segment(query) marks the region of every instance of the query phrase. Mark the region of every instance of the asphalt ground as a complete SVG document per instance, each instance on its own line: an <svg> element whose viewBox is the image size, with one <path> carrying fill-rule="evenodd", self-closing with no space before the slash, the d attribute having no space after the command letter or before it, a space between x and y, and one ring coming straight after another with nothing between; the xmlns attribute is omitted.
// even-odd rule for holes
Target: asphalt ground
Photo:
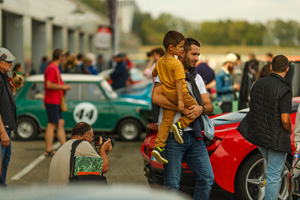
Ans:
<svg viewBox="0 0 300 200"><path fill-rule="evenodd" d="M12 138L12 154L10 164L8 170L6 182L9 188L18 191L24 187L38 187L47 185L49 166L51 161L51 157L45 157L44 154L45 145L44 140L44 134L42 133L36 139L29 141L23 141L15 140L13 135ZM145 137L145 133L142 133L140 141L127 142L116 139L114 147L108 156L110 164L108 173L105 174L109 185L132 185L137 187L141 186L150 187L143 173L144 166L142 157L140 151L141 146ZM59 142L54 139L54 149L59 148ZM159 189L163 189L161 186L155 185L154 188ZM70 134L67 134L67 139L70 139Z"/></svg>

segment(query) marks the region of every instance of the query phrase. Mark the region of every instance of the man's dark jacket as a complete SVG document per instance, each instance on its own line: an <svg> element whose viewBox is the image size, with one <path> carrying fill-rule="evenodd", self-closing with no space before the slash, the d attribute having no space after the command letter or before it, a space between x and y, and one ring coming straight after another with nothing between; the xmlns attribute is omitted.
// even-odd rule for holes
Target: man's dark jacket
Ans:
<svg viewBox="0 0 300 200"><path fill-rule="evenodd" d="M118 89L124 87L126 87L126 82L128 79L128 72L127 72L125 63L122 61L123 62L118 62L116 67L114 71L110 74L110 76L112 80L113 81L112 86L114 89Z"/></svg>
<svg viewBox="0 0 300 200"><path fill-rule="evenodd" d="M279 109L280 105L280 101L283 96L288 93L292 96L290 85L287 80L276 74L271 74L270 76L257 80L253 86L250 92L250 111L242 121L237 129L242 135L245 139L251 143L260 147L268 148L274 150L288 153L292 153L290 134L283 128L281 120L281 114Z"/></svg>
<svg viewBox="0 0 300 200"><path fill-rule="evenodd" d="M4 74L0 72L0 112L2 120L3 123L5 128L8 130L14 130L16 127L16 106L13 94L9 83L7 74Z"/></svg>

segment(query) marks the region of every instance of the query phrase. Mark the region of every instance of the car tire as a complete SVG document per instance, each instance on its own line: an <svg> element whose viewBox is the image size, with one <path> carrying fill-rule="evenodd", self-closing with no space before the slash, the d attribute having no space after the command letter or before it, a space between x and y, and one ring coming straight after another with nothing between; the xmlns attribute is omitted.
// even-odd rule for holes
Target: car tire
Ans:
<svg viewBox="0 0 300 200"><path fill-rule="evenodd" d="M118 126L118 133L121 139L127 141L133 141L139 139L141 132L142 129L140 124L137 120L133 119L125 119L121 121Z"/></svg>
<svg viewBox="0 0 300 200"><path fill-rule="evenodd" d="M238 172L236 176L235 189L236 193L234 199L252 200L257 199L263 199L265 193L265 188L264 183L266 175L266 163L260 153L257 153L245 161ZM284 175L279 195L279 199L285 200L289 198L289 190L288 192L289 182L288 175L291 168L290 162L286 161L284 169Z"/></svg>
<svg viewBox="0 0 300 200"><path fill-rule="evenodd" d="M24 140L24 141L28 140L32 140L32 139L36 138L36 137L38 133L38 126L36 122L36 121L31 118L27 117L22 117L17 120L16 130L15 128L14 134L16 138L16 139L20 140Z"/></svg>

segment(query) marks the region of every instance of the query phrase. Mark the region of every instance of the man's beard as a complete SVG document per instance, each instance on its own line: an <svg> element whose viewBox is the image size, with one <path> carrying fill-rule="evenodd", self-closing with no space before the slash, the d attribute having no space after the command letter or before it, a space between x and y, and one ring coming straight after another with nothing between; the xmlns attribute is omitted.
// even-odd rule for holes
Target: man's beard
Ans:
<svg viewBox="0 0 300 200"><path fill-rule="evenodd" d="M229 66L228 69L228 70L231 74L234 70L234 66Z"/></svg>
<svg viewBox="0 0 300 200"><path fill-rule="evenodd" d="M192 63L190 61L185 58L184 58L182 62L182 63L184 67L184 69L189 71L191 68L192 67L190 63Z"/></svg>

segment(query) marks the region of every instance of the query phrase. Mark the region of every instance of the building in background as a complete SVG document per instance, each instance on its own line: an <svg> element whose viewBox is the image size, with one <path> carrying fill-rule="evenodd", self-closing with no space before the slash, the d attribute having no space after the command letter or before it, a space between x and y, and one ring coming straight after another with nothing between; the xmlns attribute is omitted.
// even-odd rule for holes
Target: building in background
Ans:
<svg viewBox="0 0 300 200"><path fill-rule="evenodd" d="M117 14L116 19L117 29L116 38L118 45L118 50L116 51L129 53L136 52L137 52L138 49L140 45L140 40L139 36L132 33L133 25L136 10L138 12L138 8L135 1L133 0L117 0Z"/></svg>
<svg viewBox="0 0 300 200"><path fill-rule="evenodd" d="M25 65L25 72L29 72L32 67L39 73L40 60L43 56L52 57L52 53L55 48L60 48L65 51L69 51L74 54L92 52L97 54L98 49L95 48L94 41L97 30L100 25L109 25L109 20L106 16L102 15L78 0L0 0L0 46L7 48L17 57L16 61Z"/></svg>

